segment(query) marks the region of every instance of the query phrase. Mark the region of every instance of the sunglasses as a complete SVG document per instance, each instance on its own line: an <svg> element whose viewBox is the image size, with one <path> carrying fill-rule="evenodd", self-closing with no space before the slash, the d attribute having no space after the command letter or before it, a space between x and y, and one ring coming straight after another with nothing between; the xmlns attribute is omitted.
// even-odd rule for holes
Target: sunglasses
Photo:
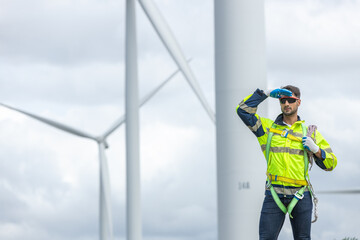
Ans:
<svg viewBox="0 0 360 240"><path fill-rule="evenodd" d="M291 104L297 101L298 99L299 101L299 98L293 97L284 97L279 99L281 104L285 104L286 102L286 101L290 104Z"/></svg>

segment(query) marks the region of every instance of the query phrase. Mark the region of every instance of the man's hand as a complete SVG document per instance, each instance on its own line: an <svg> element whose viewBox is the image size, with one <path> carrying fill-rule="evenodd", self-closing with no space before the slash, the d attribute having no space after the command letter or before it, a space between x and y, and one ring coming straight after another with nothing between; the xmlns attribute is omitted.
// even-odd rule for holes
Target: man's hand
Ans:
<svg viewBox="0 0 360 240"><path fill-rule="evenodd" d="M302 143L305 149L306 149L314 153L314 154L318 153L319 149L320 149L319 146L316 145L312 138L308 137L303 137L302 139Z"/></svg>
<svg viewBox="0 0 360 240"><path fill-rule="evenodd" d="M283 96L292 96L292 92L286 89L273 89L269 90L263 92L268 96L275 98L281 98Z"/></svg>

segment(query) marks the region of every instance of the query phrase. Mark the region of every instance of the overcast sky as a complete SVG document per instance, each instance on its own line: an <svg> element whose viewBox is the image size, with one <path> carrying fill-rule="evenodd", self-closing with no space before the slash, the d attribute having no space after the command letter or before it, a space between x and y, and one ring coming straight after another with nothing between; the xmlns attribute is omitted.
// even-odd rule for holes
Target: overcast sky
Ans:
<svg viewBox="0 0 360 240"><path fill-rule="evenodd" d="M66 124L95 135L100 135L118 118L124 114L124 67L125 1L101 0L0 0L0 102L8 104ZM315 166L310 173L315 190L360 188L360 160L357 156L360 112L359 78L360 74L360 0L265 0L268 88L291 84L298 85L302 91L302 104L299 115L310 124L316 124L323 136L327 139L338 158L338 167L332 172L324 172ZM0 106L0 239L13 240L44 240L50 239L89 240L98 239L98 207L99 171L97 146L94 142L62 132ZM183 77L179 74L140 110L143 231L144 239L191 240L217 240L215 130L213 124ZM154 0L174 33L186 56L193 59L191 65L205 95L213 108L215 107L213 1L198 0L188 1ZM152 28L141 8L137 6L137 20L140 96L144 95L175 71L176 66ZM329 240L360 236L358 213L360 196L332 196L319 194L319 221L312 226L313 239ZM125 135L123 126L108 139L110 147L107 152L110 171L115 239L125 239ZM278 102L269 100L269 118L275 118L279 111ZM280 240L290 239L291 229L287 219Z"/></svg>

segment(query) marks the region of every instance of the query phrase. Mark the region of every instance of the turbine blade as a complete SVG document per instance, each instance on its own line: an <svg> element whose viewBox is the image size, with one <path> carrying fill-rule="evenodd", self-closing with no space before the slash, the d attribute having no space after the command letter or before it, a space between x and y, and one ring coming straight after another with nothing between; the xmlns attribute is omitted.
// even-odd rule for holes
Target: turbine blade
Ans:
<svg viewBox="0 0 360 240"><path fill-rule="evenodd" d="M100 176L100 193L99 200L100 204L99 209L99 214L100 220L99 218L100 230L100 240L112 240L113 238L112 210L111 209L111 191L110 186L109 173L107 161L105 153L105 147L103 142L98 143L99 147L99 154Z"/></svg>
<svg viewBox="0 0 360 240"><path fill-rule="evenodd" d="M178 69L175 71L166 79L157 87L152 91L142 98L140 102L140 106L139 107L143 106L146 102L150 99L164 86L179 72L180 72L180 69ZM190 59L186 61L189 62L191 62L192 59Z"/></svg>
<svg viewBox="0 0 360 240"><path fill-rule="evenodd" d="M51 126L56 128L67 132L81 137L88 138L95 140L97 139L93 136L84 132L80 131L61 123L42 117L25 111L6 105L2 103L0 103L0 105L7 108L23 114L27 116L37 120Z"/></svg>
<svg viewBox="0 0 360 240"><path fill-rule="evenodd" d="M140 100L139 107L141 107L149 100L158 92L178 73L179 73L180 69L179 69L175 71L158 86ZM126 121L126 115L124 115L116 121L103 135L102 138L105 139L111 134ZM189 62L193 59L189 59L188 62Z"/></svg>
<svg viewBox="0 0 360 240"><path fill-rule="evenodd" d="M180 47L166 22L152 0L138 0L148 18L152 24L157 33L170 54L182 72L189 84L212 121L215 123L216 121L214 112L211 108L206 99L189 65L188 64Z"/></svg>
<svg viewBox="0 0 360 240"><path fill-rule="evenodd" d="M339 190L323 191L317 191L317 193L324 194L360 194L360 189L355 189L351 190Z"/></svg>

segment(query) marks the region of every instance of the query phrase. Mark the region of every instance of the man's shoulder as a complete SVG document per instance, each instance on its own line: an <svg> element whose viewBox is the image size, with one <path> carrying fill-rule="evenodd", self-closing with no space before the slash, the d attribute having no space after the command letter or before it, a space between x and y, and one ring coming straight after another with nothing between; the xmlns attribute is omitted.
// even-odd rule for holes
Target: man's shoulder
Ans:
<svg viewBox="0 0 360 240"><path fill-rule="evenodd" d="M274 120L268 118L260 117L261 121L262 125L263 123L264 128L268 128L272 127L273 123L274 125Z"/></svg>

